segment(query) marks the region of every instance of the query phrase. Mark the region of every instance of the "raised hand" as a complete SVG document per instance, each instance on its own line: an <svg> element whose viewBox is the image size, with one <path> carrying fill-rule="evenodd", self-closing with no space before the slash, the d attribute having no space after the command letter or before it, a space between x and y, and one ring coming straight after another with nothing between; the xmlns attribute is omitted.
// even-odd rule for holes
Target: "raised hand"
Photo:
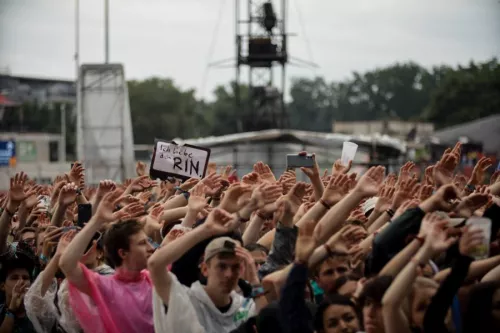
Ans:
<svg viewBox="0 0 500 333"><path fill-rule="evenodd" d="M331 178L322 195L322 200L330 206L332 206L339 202L349 191L349 185L350 179L346 174L340 173L331 177Z"/></svg>
<svg viewBox="0 0 500 333"><path fill-rule="evenodd" d="M210 235L221 235L230 232L236 228L239 223L238 218L223 210L219 208L215 208L208 216L204 224L202 224L203 228L206 228Z"/></svg>
<svg viewBox="0 0 500 333"><path fill-rule="evenodd" d="M77 192L78 188L76 184L72 183L66 185L64 185L60 192L58 200L59 205L67 207L68 206L74 202L75 202L77 196Z"/></svg>
<svg viewBox="0 0 500 333"><path fill-rule="evenodd" d="M242 207L242 203L239 199L245 195L250 195L252 191L250 187L243 186L240 184L232 184L224 194L224 196L220 204L220 208L225 210L231 213L237 212Z"/></svg>
<svg viewBox="0 0 500 333"><path fill-rule="evenodd" d="M319 178L319 167L315 157L315 154L312 154L313 162L314 160L313 166L312 168L308 168L302 167L300 169L307 177L311 179L315 178ZM299 156L307 156L307 152L304 151L299 153Z"/></svg>
<svg viewBox="0 0 500 333"><path fill-rule="evenodd" d="M332 167L332 176L336 176L340 174L347 174L350 170L352 166L352 160L349 161L347 166L342 165L341 160L339 159L335 161Z"/></svg>
<svg viewBox="0 0 500 333"><path fill-rule="evenodd" d="M195 186L191 192L188 202L188 209L192 211L197 213L201 211L207 204L207 202L204 194L205 192L205 187L201 182L199 185Z"/></svg>
<svg viewBox="0 0 500 333"><path fill-rule="evenodd" d="M456 242L457 239L453 237L448 238L447 234L440 224L434 224L429 232L426 237L425 244L427 246L435 253L440 253L448 249L452 244Z"/></svg>
<svg viewBox="0 0 500 333"><path fill-rule="evenodd" d="M38 205L34 207L33 208L27 220L28 225L29 224L34 222L41 218L42 214L46 212L45 208L39 205Z"/></svg>
<svg viewBox="0 0 500 333"><path fill-rule="evenodd" d="M120 206L124 206L128 205L132 203L139 203L140 201L140 199L131 195L124 195L126 196L122 196L116 200L117 205Z"/></svg>
<svg viewBox="0 0 500 333"><path fill-rule="evenodd" d="M100 204L97 208L95 215L96 220L100 222L107 223L122 219L127 219L139 216L139 215L144 214L144 206L139 203L132 203L124 207L118 211L114 212L114 210L117 205L119 197L123 193L122 190L116 190L105 195Z"/></svg>
<svg viewBox="0 0 500 333"><path fill-rule="evenodd" d="M230 165L228 165L224 167L221 173L221 178L224 180L228 181L230 176L236 172L236 170L233 170L232 166Z"/></svg>
<svg viewBox="0 0 500 333"><path fill-rule="evenodd" d="M400 207L403 202L412 199L415 192L413 190L418 181L416 178L410 178L410 179L400 182L398 187L395 192L393 202L393 208L396 209Z"/></svg>
<svg viewBox="0 0 500 333"><path fill-rule="evenodd" d="M155 182L150 179L149 176L146 175L133 179L128 187L131 191L132 192L140 192L150 188L154 186Z"/></svg>
<svg viewBox="0 0 500 333"><path fill-rule="evenodd" d="M375 210L379 212L384 212L391 208L395 191L395 188L391 186L387 185L383 185L378 194L378 199L375 205Z"/></svg>
<svg viewBox="0 0 500 333"><path fill-rule="evenodd" d="M306 186L307 184L303 182L299 182L293 186L289 193L282 198L283 203L284 202L286 211L294 216L296 214L299 208L302 203L303 199L306 194Z"/></svg>
<svg viewBox="0 0 500 333"><path fill-rule="evenodd" d="M321 232L314 232L316 226L316 222L312 220L308 220L298 229L298 235L295 248L295 261L298 263L307 265L307 263L312 254L318 245L319 241L315 235L319 235ZM317 227L320 228L320 226Z"/></svg>
<svg viewBox="0 0 500 333"><path fill-rule="evenodd" d="M156 206L153 206L149 212L148 216L152 218L156 221L159 221L161 217L164 210L164 208L160 205Z"/></svg>
<svg viewBox="0 0 500 333"><path fill-rule="evenodd" d="M20 311L24 303L24 297L27 291L29 286L29 282L24 280L18 280L14 286L12 293L12 297L10 302L8 306L8 309L13 312L16 313Z"/></svg>
<svg viewBox="0 0 500 333"><path fill-rule="evenodd" d="M275 183L276 179L272 171L268 165L263 163L264 162L258 161L254 166L254 172L258 174L262 180L263 181L267 183Z"/></svg>
<svg viewBox="0 0 500 333"><path fill-rule="evenodd" d="M447 149L443 155L440 161L435 165L434 170L434 179L435 183L439 186L449 184L452 182L453 177L453 173L457 166L460 160L461 144L457 143L453 150Z"/></svg>
<svg viewBox="0 0 500 333"><path fill-rule="evenodd" d="M415 165L413 162L409 161L410 162L406 162L400 169L399 177L397 181L397 183L398 185L402 183L402 182L409 181L414 175L415 174L411 172L415 169Z"/></svg>
<svg viewBox="0 0 500 333"><path fill-rule="evenodd" d="M352 211L350 215L347 219L347 221L359 221L363 223L365 223L367 222L367 218L366 217L361 209L356 209Z"/></svg>
<svg viewBox="0 0 500 333"><path fill-rule="evenodd" d="M259 285L260 281L257 274L257 269L255 263L255 261L249 251L242 247L239 246L235 248L235 253L237 257L241 259L241 264L244 270L244 276L246 281L253 285Z"/></svg>
<svg viewBox="0 0 500 333"><path fill-rule="evenodd" d="M282 175L278 181L278 182L283 188L283 194L288 194L294 185L297 183L295 171L290 170L288 171L287 171Z"/></svg>
<svg viewBox="0 0 500 333"><path fill-rule="evenodd" d="M431 185L422 185L418 193L417 197L420 201L424 201L426 200L432 195L433 191L433 186Z"/></svg>
<svg viewBox="0 0 500 333"><path fill-rule="evenodd" d="M29 192L32 193L30 196L27 196L23 203L26 208L29 209L33 208L38 202L39 199L38 196L41 192L43 188L39 185L36 185L32 187Z"/></svg>
<svg viewBox="0 0 500 333"><path fill-rule="evenodd" d="M474 193L462 199L458 204L455 210L458 214L465 217L470 217L478 209L482 207L487 204L491 197L488 192L484 193Z"/></svg>
<svg viewBox="0 0 500 333"><path fill-rule="evenodd" d="M371 167L360 179L356 185L354 190L362 194L366 197L371 197L377 194L381 186L384 179L385 168L381 166L377 166L375 167Z"/></svg>
<svg viewBox="0 0 500 333"><path fill-rule="evenodd" d="M366 238L367 234L366 230L362 227L351 224L343 226L341 230L330 237L326 243L330 249L334 248L342 252L347 252L363 239Z"/></svg>
<svg viewBox="0 0 500 333"><path fill-rule="evenodd" d="M448 212L454 209L457 205L456 199L459 197L458 191L454 185L450 184L441 187L428 199L422 203L421 207L424 211L429 212L440 210Z"/></svg>
<svg viewBox="0 0 500 333"><path fill-rule="evenodd" d="M200 182L205 186L205 191L206 195L211 196L217 195L222 188L221 177L222 176L215 174L210 174Z"/></svg>
<svg viewBox="0 0 500 333"><path fill-rule="evenodd" d="M179 186L180 189L184 191L189 191L195 187L200 181L199 179L194 178L190 178L180 185Z"/></svg>
<svg viewBox="0 0 500 333"><path fill-rule="evenodd" d="M139 160L136 164L136 173L138 177L140 177L146 175L146 164L140 161Z"/></svg>
<svg viewBox="0 0 500 333"><path fill-rule="evenodd" d="M68 175L70 183L71 182L72 182L77 185L78 188L83 188L85 184L85 176L84 174L85 170L80 162L76 161L73 165L72 169Z"/></svg>
<svg viewBox="0 0 500 333"><path fill-rule="evenodd" d="M58 243L56 251L56 254L61 255L63 254L69 244L75 236L76 236L77 232L76 230L71 230L63 234Z"/></svg>
<svg viewBox="0 0 500 333"><path fill-rule="evenodd" d="M97 196L100 197L101 197L110 192L115 190L116 188L116 184L114 181L110 180L103 180L99 182L99 185L97 191Z"/></svg>
<svg viewBox="0 0 500 333"><path fill-rule="evenodd" d="M448 220L436 213L427 213L422 221L420 228L419 234L419 238L420 237L424 238L431 232L435 225L436 226L440 229L444 229L448 224Z"/></svg>
<svg viewBox="0 0 500 333"><path fill-rule="evenodd" d="M251 202L256 209L262 209L266 206L272 204L276 204L277 199L281 196L282 191L280 187L276 185L266 184L262 184L253 191L251 198Z"/></svg>
<svg viewBox="0 0 500 333"><path fill-rule="evenodd" d="M469 183L472 185L482 185L484 182L485 178L485 174L488 168L492 166L492 161L491 159L486 157L482 157L475 166L472 173Z"/></svg>
<svg viewBox="0 0 500 333"><path fill-rule="evenodd" d="M435 185L434 178L434 170L435 166L431 165L425 169L424 178L424 184L427 185L433 186Z"/></svg>
<svg viewBox="0 0 500 333"><path fill-rule="evenodd" d="M414 199L410 200L407 200L403 202L401 206L397 209L393 217L393 220L400 216L405 212L410 209L418 207L420 202L418 200Z"/></svg>
<svg viewBox="0 0 500 333"><path fill-rule="evenodd" d="M14 206L14 210L28 197L35 194L33 188L25 192L25 184L27 180L27 175L23 172L21 172L16 174L13 178L10 179L10 188L8 197L9 199L9 203Z"/></svg>
<svg viewBox="0 0 500 333"><path fill-rule="evenodd" d="M253 187L258 185L262 183L262 180L257 172L253 172L243 176L241 183L244 185Z"/></svg>

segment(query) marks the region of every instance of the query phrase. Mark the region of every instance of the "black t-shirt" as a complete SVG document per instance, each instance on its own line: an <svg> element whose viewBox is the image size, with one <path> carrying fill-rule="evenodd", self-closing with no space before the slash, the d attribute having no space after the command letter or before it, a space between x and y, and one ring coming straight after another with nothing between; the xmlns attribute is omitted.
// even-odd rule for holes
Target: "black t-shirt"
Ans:
<svg viewBox="0 0 500 333"><path fill-rule="evenodd" d="M218 310L222 313L226 313L230 308L232 304L232 298L231 298L229 303L228 304L228 305L221 307L217 307Z"/></svg>

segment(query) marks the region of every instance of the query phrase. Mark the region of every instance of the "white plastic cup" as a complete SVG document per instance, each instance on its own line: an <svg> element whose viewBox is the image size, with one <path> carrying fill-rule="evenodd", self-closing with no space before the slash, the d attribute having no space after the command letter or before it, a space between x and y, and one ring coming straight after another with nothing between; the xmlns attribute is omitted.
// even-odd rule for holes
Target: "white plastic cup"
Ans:
<svg viewBox="0 0 500 333"><path fill-rule="evenodd" d="M358 145L352 142L343 142L343 148L341 158L341 163L344 167L348 165L350 160L354 160L357 151Z"/></svg>
<svg viewBox="0 0 500 333"><path fill-rule="evenodd" d="M483 259L489 257L489 250L490 242L489 244L491 233L491 219L482 217L471 217L466 221L466 225L471 225L471 229L478 229L482 230L484 236L482 245L477 246L472 255L476 259Z"/></svg>

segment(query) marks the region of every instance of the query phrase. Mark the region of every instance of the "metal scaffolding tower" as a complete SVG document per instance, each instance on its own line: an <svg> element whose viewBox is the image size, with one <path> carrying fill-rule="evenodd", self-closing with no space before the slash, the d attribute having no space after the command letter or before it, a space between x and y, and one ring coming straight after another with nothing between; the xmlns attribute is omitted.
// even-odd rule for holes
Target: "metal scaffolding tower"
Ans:
<svg viewBox="0 0 500 333"><path fill-rule="evenodd" d="M286 67L288 60L286 22L286 0L273 1L269 0L242 0L235 0L235 25L237 61L236 68L236 106L242 115L240 119L240 130L249 131L273 128L288 128L289 124L284 101ZM242 67L248 67L249 71L248 82L241 79L241 71ZM277 88L274 84L274 77L276 73L280 74L280 83ZM248 96L242 96L242 87L246 83L248 87Z"/></svg>

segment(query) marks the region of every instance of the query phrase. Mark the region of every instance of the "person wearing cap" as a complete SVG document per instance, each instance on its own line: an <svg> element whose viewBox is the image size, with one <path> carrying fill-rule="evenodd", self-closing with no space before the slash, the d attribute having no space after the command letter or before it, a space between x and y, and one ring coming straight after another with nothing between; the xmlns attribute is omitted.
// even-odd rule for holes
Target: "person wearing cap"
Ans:
<svg viewBox="0 0 500 333"><path fill-rule="evenodd" d="M205 249L201 270L207 281L206 286L197 281L188 288L179 283L175 275L167 271L167 266L177 260L191 248L201 241L216 236L225 234L235 229L240 222L237 214L232 215L221 209L214 209L209 215L205 223L171 242L153 254L147 263L154 286L153 304L155 328L156 332L196 332L219 333L230 332L238 327L267 304L263 289L260 283L254 261L250 253L246 250L236 241L228 237L219 237L212 240ZM234 291L241 277L245 278L253 286L251 298L245 298Z"/></svg>

